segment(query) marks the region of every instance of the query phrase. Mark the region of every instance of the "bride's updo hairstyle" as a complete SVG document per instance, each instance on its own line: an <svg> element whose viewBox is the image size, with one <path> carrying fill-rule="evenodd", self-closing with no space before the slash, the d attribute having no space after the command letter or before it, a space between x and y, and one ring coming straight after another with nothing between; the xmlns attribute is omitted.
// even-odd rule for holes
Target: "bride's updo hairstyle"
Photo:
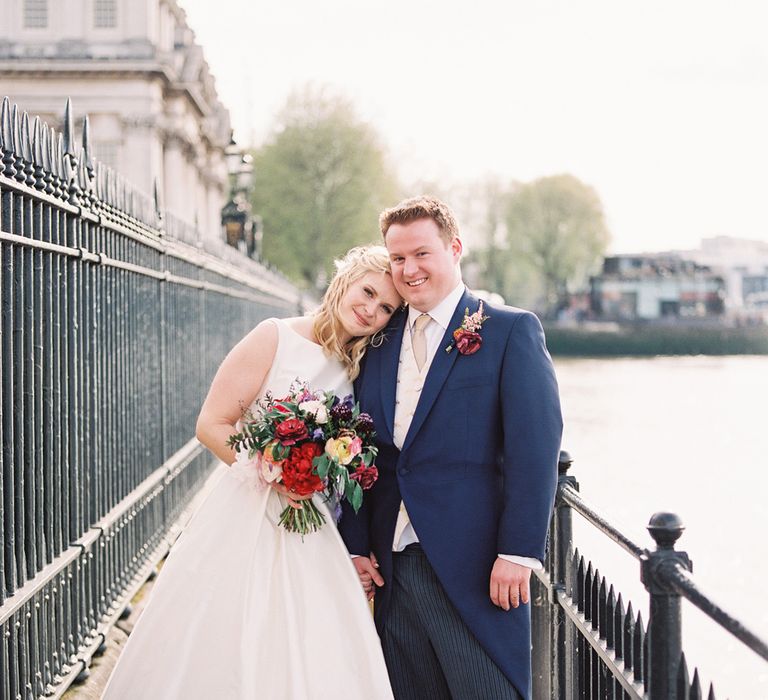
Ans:
<svg viewBox="0 0 768 700"><path fill-rule="evenodd" d="M340 305L350 285L369 272L390 274L389 256L385 247L377 245L355 247L349 250L343 258L335 261L336 272L329 285L318 308L314 314L313 330L316 338L327 354L339 359L347 368L350 379L354 380L359 373L361 360L366 348L373 339L372 335L355 337L345 344L340 340L346 334L340 321Z"/></svg>

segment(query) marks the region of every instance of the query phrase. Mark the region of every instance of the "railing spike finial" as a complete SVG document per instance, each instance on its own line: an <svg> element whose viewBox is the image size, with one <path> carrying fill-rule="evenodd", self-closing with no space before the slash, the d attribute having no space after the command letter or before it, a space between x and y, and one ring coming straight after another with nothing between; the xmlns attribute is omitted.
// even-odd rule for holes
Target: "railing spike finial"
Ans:
<svg viewBox="0 0 768 700"><path fill-rule="evenodd" d="M74 121L72 113L72 103L71 98L67 98L64 116L64 138L63 151L65 155L69 155L73 160L75 157L74 134Z"/></svg>
<svg viewBox="0 0 768 700"><path fill-rule="evenodd" d="M117 187L116 174L114 170L110 168L108 171L107 190L108 202L112 207L116 207L117 203Z"/></svg>
<svg viewBox="0 0 768 700"><path fill-rule="evenodd" d="M81 148L80 157L78 161L77 179L80 190L87 196L91 189L92 171L89 171L86 165L86 157L85 150Z"/></svg>
<svg viewBox="0 0 768 700"><path fill-rule="evenodd" d="M67 98L65 109L64 120L63 163L63 177L65 185L65 191L68 191L68 201L72 204L78 204L81 192L78 174L78 159L75 146L74 133L74 122L72 104L71 98Z"/></svg>
<svg viewBox="0 0 768 700"><path fill-rule="evenodd" d="M40 190L45 190L45 172L43 150L43 126L40 119L37 115L33 120L32 133L33 160L34 170L34 186Z"/></svg>
<svg viewBox="0 0 768 700"><path fill-rule="evenodd" d="M24 182L26 178L24 167L24 163L22 143L21 118L19 112L18 104L13 104L11 113L12 129L12 141L14 158L15 176L17 181Z"/></svg>
<svg viewBox="0 0 768 700"><path fill-rule="evenodd" d="M701 682L699 675L698 668L694 669L694 674L693 679L691 685L689 698L692 700L702 700Z"/></svg>
<svg viewBox="0 0 768 700"><path fill-rule="evenodd" d="M22 156L24 163L24 171L26 175L24 182L30 186L34 186L35 182L34 173L33 151L32 146L32 138L29 113L24 111L22 115L21 124L21 146Z"/></svg>
<svg viewBox="0 0 768 700"><path fill-rule="evenodd" d="M42 164L44 175L44 190L48 195L54 192L53 184L54 178L52 162L52 149L51 147L52 131L47 124L43 123L41 137Z"/></svg>
<svg viewBox="0 0 768 700"><path fill-rule="evenodd" d="M573 462L573 460L569 452L561 450L559 454L558 465L558 470L560 475L565 475L570 468Z"/></svg>
<svg viewBox="0 0 768 700"><path fill-rule="evenodd" d="M5 96L2 101L2 105L0 108L0 149L5 150L10 146L12 138L11 130L10 117L11 110L9 97Z"/></svg>
<svg viewBox="0 0 768 700"><path fill-rule="evenodd" d="M122 176L119 176L118 205L122 212L126 214L127 208L127 201L128 197L127 184L125 180Z"/></svg>
<svg viewBox="0 0 768 700"><path fill-rule="evenodd" d="M11 138L10 143L15 156L21 156L21 143L20 122L18 105L14 103L11 108Z"/></svg>
<svg viewBox="0 0 768 700"><path fill-rule="evenodd" d="M35 116L32 124L31 131L32 159L35 165L43 165L42 144L42 123L39 116Z"/></svg>
<svg viewBox="0 0 768 700"><path fill-rule="evenodd" d="M159 185L157 177L154 177L153 182L153 202L155 209L156 214L160 217L161 213L160 195L159 190Z"/></svg>
<svg viewBox="0 0 768 700"><path fill-rule="evenodd" d="M688 697L688 693L690 688L690 678L686 658L684 653L681 653L680 662L678 667L677 688L677 697L683 700Z"/></svg>
<svg viewBox="0 0 768 700"><path fill-rule="evenodd" d="M94 163L90 141L90 124L89 117L87 114L84 116L82 137L82 148L84 155L83 159L89 175L92 179L94 172Z"/></svg>
<svg viewBox="0 0 768 700"><path fill-rule="evenodd" d="M164 220L159 182L157 177L155 177L153 183L153 203L156 226L161 236L164 235Z"/></svg>
<svg viewBox="0 0 768 700"><path fill-rule="evenodd" d="M103 201L103 182L104 166L102 163L97 161L95 164L94 183L94 195L97 201Z"/></svg>
<svg viewBox="0 0 768 700"><path fill-rule="evenodd" d="M54 166L53 168L55 176L55 180L54 184L56 189L55 194L56 196L61 197L64 192L64 172L63 149L63 134L60 132L55 135L54 149L53 151L54 157L53 162Z"/></svg>
<svg viewBox="0 0 768 700"><path fill-rule="evenodd" d="M29 116L28 112L24 111L21 117L20 133L21 135L21 154L25 161L28 162L32 160L31 132Z"/></svg>
<svg viewBox="0 0 768 700"><path fill-rule="evenodd" d="M13 140L12 121L11 116L12 112L9 98L7 96L3 98L2 105L0 109L0 149L2 152L2 168L0 172L8 177L14 177L16 173L14 165L15 160L13 154Z"/></svg>

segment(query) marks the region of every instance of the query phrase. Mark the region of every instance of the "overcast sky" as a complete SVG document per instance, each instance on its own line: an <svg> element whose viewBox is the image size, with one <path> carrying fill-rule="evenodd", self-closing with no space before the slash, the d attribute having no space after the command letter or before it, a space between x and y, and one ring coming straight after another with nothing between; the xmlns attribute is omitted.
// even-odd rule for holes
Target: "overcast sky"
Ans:
<svg viewBox="0 0 768 700"><path fill-rule="evenodd" d="M645 0L639 3L622 0L386 0L180 0L215 77L221 99L231 112L238 142L258 145L267 135L275 115L291 90L312 80L352 99L361 117L376 127L404 181L443 180L449 183L478 180L490 174L523 181L568 171L596 188L603 201L616 253L697 246L700 238L723 234L768 241L768 4L762 0Z"/></svg>

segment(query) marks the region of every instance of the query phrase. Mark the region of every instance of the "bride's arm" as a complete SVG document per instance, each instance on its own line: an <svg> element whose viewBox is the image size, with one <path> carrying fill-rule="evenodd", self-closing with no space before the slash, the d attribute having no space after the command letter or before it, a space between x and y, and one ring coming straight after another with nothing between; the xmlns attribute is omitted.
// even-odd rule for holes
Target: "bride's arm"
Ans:
<svg viewBox="0 0 768 700"><path fill-rule="evenodd" d="M263 321L238 343L228 354L217 371L199 414L196 426L196 437L203 444L219 459L230 465L235 461L235 451L225 443L231 435L237 432L235 425L242 415L243 408L249 407L257 395L274 361L278 340L277 326L272 322Z"/></svg>

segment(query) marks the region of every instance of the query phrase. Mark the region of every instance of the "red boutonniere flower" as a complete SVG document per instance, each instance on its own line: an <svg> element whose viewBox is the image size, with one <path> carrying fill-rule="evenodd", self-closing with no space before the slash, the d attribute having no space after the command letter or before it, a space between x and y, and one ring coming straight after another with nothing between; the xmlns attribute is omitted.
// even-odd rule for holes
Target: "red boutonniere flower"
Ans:
<svg viewBox="0 0 768 700"><path fill-rule="evenodd" d="M455 346L458 350L461 355L471 355L478 351L482 344L482 337L479 332L482 328L482 324L490 318L484 314L483 302L480 300L478 310L470 315L468 307L466 308L464 318L460 327L453 331L453 340L445 349L446 353L450 353Z"/></svg>

